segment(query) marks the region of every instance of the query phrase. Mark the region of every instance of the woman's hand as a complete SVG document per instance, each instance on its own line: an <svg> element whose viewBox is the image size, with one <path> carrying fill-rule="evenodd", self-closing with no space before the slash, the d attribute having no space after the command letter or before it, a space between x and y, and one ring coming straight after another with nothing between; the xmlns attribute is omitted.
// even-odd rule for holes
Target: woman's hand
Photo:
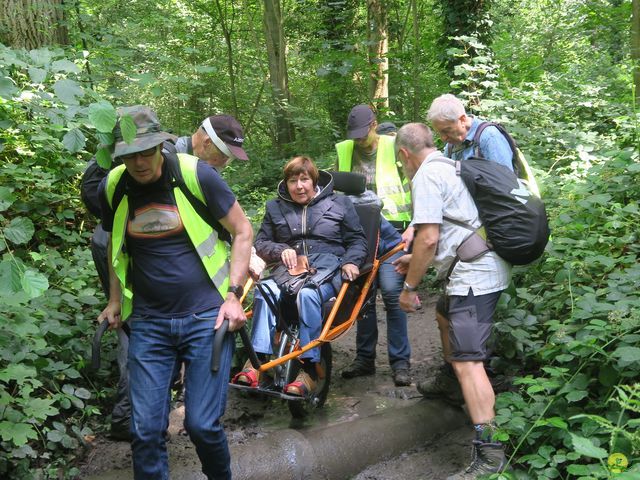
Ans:
<svg viewBox="0 0 640 480"><path fill-rule="evenodd" d="M349 263L342 266L342 275L344 279L349 279L347 280L351 281L358 277L359 273L359 268L354 264Z"/></svg>
<svg viewBox="0 0 640 480"><path fill-rule="evenodd" d="M295 268L297 265L297 254L294 249L288 248L283 251L281 255L281 259L283 264L289 269Z"/></svg>

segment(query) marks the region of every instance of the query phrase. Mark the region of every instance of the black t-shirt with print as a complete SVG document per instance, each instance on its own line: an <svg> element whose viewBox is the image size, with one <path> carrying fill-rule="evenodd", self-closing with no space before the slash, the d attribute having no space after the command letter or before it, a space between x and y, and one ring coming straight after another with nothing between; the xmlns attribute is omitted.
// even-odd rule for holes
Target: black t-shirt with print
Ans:
<svg viewBox="0 0 640 480"><path fill-rule="evenodd" d="M134 294L133 314L161 317L177 317L201 312L220 305L223 300L213 285L192 245L179 215L168 177L164 168L163 175L158 181L148 185L139 185L128 177L127 195L129 200L130 217L127 225L126 242L131 259L131 277ZM210 212L217 219L224 218L235 201L235 197L229 187L215 170L204 162L198 162L197 175ZM109 207L104 191L106 180L100 186L99 194L102 204L103 228L110 232L113 226L113 212Z"/></svg>

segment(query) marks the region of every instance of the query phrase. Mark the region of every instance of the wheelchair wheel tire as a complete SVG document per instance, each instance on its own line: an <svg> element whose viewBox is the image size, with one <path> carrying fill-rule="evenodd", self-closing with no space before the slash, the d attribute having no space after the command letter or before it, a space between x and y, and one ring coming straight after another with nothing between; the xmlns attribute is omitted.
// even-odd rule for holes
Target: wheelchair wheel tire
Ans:
<svg viewBox="0 0 640 480"><path fill-rule="evenodd" d="M288 401L289 410L293 418L299 419L308 416L314 410L321 407L325 404L328 394L330 385L332 368L332 349L330 343L324 343L321 348L321 354L320 363L325 372L324 379L318 381L316 390L311 397L303 401Z"/></svg>

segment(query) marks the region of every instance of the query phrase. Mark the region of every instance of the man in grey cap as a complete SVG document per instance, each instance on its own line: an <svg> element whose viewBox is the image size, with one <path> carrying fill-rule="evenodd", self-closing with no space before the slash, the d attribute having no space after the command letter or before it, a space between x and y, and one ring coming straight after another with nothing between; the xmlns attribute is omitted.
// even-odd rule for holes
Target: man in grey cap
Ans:
<svg viewBox="0 0 640 480"><path fill-rule="evenodd" d="M362 104L354 107L349 114L347 125L347 139L335 145L338 158L337 167L339 171L352 171L366 176L367 188L375 192L383 201L382 219L379 252L383 253L394 247L402 240L399 232L414 231L410 226L411 214L410 186L395 158L394 136L377 134L378 125L375 114L368 105ZM403 286L403 276L396 272L392 263L404 253L399 252L381 265L377 279L386 309L388 346L388 354L394 382L396 386L407 386L411 384L410 371L410 346L408 337L406 313L400 309L398 299ZM375 303L363 318L357 323L356 344L356 356L351 365L342 371L342 377L349 378L375 374L375 363L378 332Z"/></svg>
<svg viewBox="0 0 640 480"><path fill-rule="evenodd" d="M99 189L103 227L109 234L109 302L97 320L101 322L106 318L112 328L127 320L131 331L129 346L129 375L132 416L131 426L134 479L168 479L168 462L164 433L168 425L171 383L175 365L181 362L185 363L185 427L196 448L205 475L210 479L231 479L230 458L226 437L220 419L224 412L233 345L232 336L222 342L220 366L216 373L210 370L213 340L219 327L227 319L230 332L239 329L247 322L240 300L246 277L253 233L249 222L230 189L214 169L189 154L169 155L160 147L171 136L162 130L155 113L146 106L120 108L118 123L114 131L115 145L114 156L124 163L110 171ZM120 129L124 117L130 117L137 128L135 138L127 144Z"/></svg>
<svg viewBox="0 0 640 480"><path fill-rule="evenodd" d="M395 136L397 131L397 127L393 122L387 121L388 122L383 122L378 125L376 129L376 133L379 135L386 135Z"/></svg>
<svg viewBox="0 0 640 480"><path fill-rule="evenodd" d="M244 142L244 136L242 127L234 117L229 115L215 115L206 118L195 132L190 136L180 137L175 144L178 152L191 154L207 162L219 171L225 167L232 159L247 161L248 157L242 146Z"/></svg>

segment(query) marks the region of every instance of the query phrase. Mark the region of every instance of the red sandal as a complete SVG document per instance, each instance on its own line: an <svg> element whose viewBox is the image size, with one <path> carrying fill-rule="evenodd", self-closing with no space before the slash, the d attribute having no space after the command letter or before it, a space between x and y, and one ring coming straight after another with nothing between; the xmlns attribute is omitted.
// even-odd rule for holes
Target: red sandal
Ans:
<svg viewBox="0 0 640 480"><path fill-rule="evenodd" d="M300 371L297 376L294 382L290 383L284 387L283 392L289 395L296 396L305 397L313 393L316 387L316 383L305 371Z"/></svg>
<svg viewBox="0 0 640 480"><path fill-rule="evenodd" d="M249 367L244 369L232 378L231 383L250 387L255 388L259 387L258 386L259 372L253 368Z"/></svg>

